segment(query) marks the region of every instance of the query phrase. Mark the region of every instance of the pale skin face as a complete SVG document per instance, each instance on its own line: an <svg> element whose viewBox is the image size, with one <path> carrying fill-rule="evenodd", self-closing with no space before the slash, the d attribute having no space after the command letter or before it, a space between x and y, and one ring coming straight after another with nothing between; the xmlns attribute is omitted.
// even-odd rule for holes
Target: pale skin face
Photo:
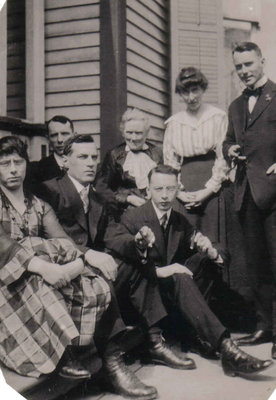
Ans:
<svg viewBox="0 0 276 400"><path fill-rule="evenodd" d="M187 111L191 112L192 113L196 113L200 108L202 104L202 99L204 92L204 90L198 85L193 85L185 89L181 94L181 96L187 106Z"/></svg>
<svg viewBox="0 0 276 400"><path fill-rule="evenodd" d="M179 187L176 175L172 175L160 173L153 173L149 185L149 193L152 200L156 207L161 211L167 211L171 208L172 204L175 199L178 192Z"/></svg>
<svg viewBox="0 0 276 400"><path fill-rule="evenodd" d="M233 60L235 67L237 73L241 81L248 87L252 87L263 77L264 73L263 68L264 70L264 59L257 54L255 50L250 50L252 51L236 52L233 55Z"/></svg>
<svg viewBox="0 0 276 400"><path fill-rule="evenodd" d="M64 142L68 139L73 136L73 132L72 130L69 122L66 122L66 124L60 123L61 122L51 121L48 127L49 131L48 134L48 138L49 142L53 149L53 150L57 155L62 156L64 151Z"/></svg>
<svg viewBox="0 0 276 400"><path fill-rule="evenodd" d="M14 191L19 189L23 184L25 178L26 170L26 160L18 155L15 151L13 154L0 156L0 185L10 191Z"/></svg>
<svg viewBox="0 0 276 400"><path fill-rule="evenodd" d="M145 125L143 121L141 120L130 120L125 123L124 132L123 131L123 136L127 145L129 146L130 150L137 151L141 150L142 149L147 137L147 133L145 129Z"/></svg>
<svg viewBox="0 0 276 400"><path fill-rule="evenodd" d="M64 163L68 170L69 175L76 179L80 183L85 186L93 182L95 178L98 162L98 151L96 147L95 143L87 143L73 143L71 153L65 156L64 157Z"/></svg>

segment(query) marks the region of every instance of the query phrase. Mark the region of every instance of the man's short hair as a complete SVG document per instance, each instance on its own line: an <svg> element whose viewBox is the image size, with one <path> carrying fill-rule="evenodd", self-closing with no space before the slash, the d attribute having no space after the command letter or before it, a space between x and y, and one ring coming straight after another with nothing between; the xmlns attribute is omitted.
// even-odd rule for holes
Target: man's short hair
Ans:
<svg viewBox="0 0 276 400"><path fill-rule="evenodd" d="M236 43L233 47L232 51L232 55L236 52L243 53L241 52L250 51L255 51L258 56L262 58L262 54L261 50L257 44L252 42L239 42L241 43Z"/></svg>
<svg viewBox="0 0 276 400"><path fill-rule="evenodd" d="M75 135L66 140L64 147L64 155L69 155L72 151L72 145L75 143L95 143L93 138L91 134L77 134L79 135Z"/></svg>
<svg viewBox="0 0 276 400"><path fill-rule="evenodd" d="M125 127L126 122L134 120L142 121L144 124L144 128L147 133L149 132L150 128L149 120L147 114L145 113L141 110L137 108L130 108L126 110L122 116L120 124L120 130L123 135Z"/></svg>
<svg viewBox="0 0 276 400"><path fill-rule="evenodd" d="M27 144L22 141L19 137L15 136L6 136L0 139L0 156L4 156L14 154L12 153L17 153L20 157L24 158L27 163L29 160L27 150Z"/></svg>
<svg viewBox="0 0 276 400"><path fill-rule="evenodd" d="M48 121L46 123L47 131L49 134L49 124L52 122L58 122L62 124L65 124L69 122L72 132L74 132L74 127L73 123L68 117L61 115L57 115L53 117Z"/></svg>
<svg viewBox="0 0 276 400"><path fill-rule="evenodd" d="M171 166L163 164L160 164L158 165L149 171L148 178L149 183L150 183L152 175L156 173L164 174L169 175L173 175L178 179L179 172Z"/></svg>

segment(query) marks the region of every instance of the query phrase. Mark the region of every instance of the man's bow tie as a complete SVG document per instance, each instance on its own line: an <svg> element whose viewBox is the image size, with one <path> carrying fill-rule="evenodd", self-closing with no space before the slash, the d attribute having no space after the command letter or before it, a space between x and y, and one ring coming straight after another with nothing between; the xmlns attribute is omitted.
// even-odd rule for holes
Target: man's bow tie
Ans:
<svg viewBox="0 0 276 400"><path fill-rule="evenodd" d="M243 91L243 95L248 98L251 96L258 97L260 96L264 87L265 86L260 86L262 87L259 87L255 89L251 89L247 88Z"/></svg>

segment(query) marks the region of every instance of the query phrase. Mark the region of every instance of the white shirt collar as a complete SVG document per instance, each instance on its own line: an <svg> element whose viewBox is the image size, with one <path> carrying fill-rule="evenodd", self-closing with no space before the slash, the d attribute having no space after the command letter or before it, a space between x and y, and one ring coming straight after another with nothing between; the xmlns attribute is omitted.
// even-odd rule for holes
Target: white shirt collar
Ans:
<svg viewBox="0 0 276 400"><path fill-rule="evenodd" d="M166 211L162 211L158 209L152 200L151 201L156 214L159 221L159 223L161 219L166 213L167 215L167 220L168 222L171 214L172 208L170 208L170 209Z"/></svg>
<svg viewBox="0 0 276 400"><path fill-rule="evenodd" d="M262 75L264 76L258 80L254 86L254 89L256 89L263 86L267 83L268 79L266 75Z"/></svg>
<svg viewBox="0 0 276 400"><path fill-rule="evenodd" d="M88 194L90 186L90 185L85 186L83 185L78 181L74 178L68 173L68 176L70 180L71 180L77 191L79 194L84 188L87 192Z"/></svg>
<svg viewBox="0 0 276 400"><path fill-rule="evenodd" d="M53 154L55 159L57 163L60 168L64 168L64 163L63 158L64 157L60 156L54 152Z"/></svg>

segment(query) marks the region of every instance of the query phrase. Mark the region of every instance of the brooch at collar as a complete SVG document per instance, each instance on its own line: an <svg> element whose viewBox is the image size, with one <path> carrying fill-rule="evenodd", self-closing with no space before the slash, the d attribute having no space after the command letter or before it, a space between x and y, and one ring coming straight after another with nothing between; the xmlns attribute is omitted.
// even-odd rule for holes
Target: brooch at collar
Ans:
<svg viewBox="0 0 276 400"><path fill-rule="evenodd" d="M272 98L271 98L270 94L266 94L265 97L266 102L267 101L271 101Z"/></svg>

